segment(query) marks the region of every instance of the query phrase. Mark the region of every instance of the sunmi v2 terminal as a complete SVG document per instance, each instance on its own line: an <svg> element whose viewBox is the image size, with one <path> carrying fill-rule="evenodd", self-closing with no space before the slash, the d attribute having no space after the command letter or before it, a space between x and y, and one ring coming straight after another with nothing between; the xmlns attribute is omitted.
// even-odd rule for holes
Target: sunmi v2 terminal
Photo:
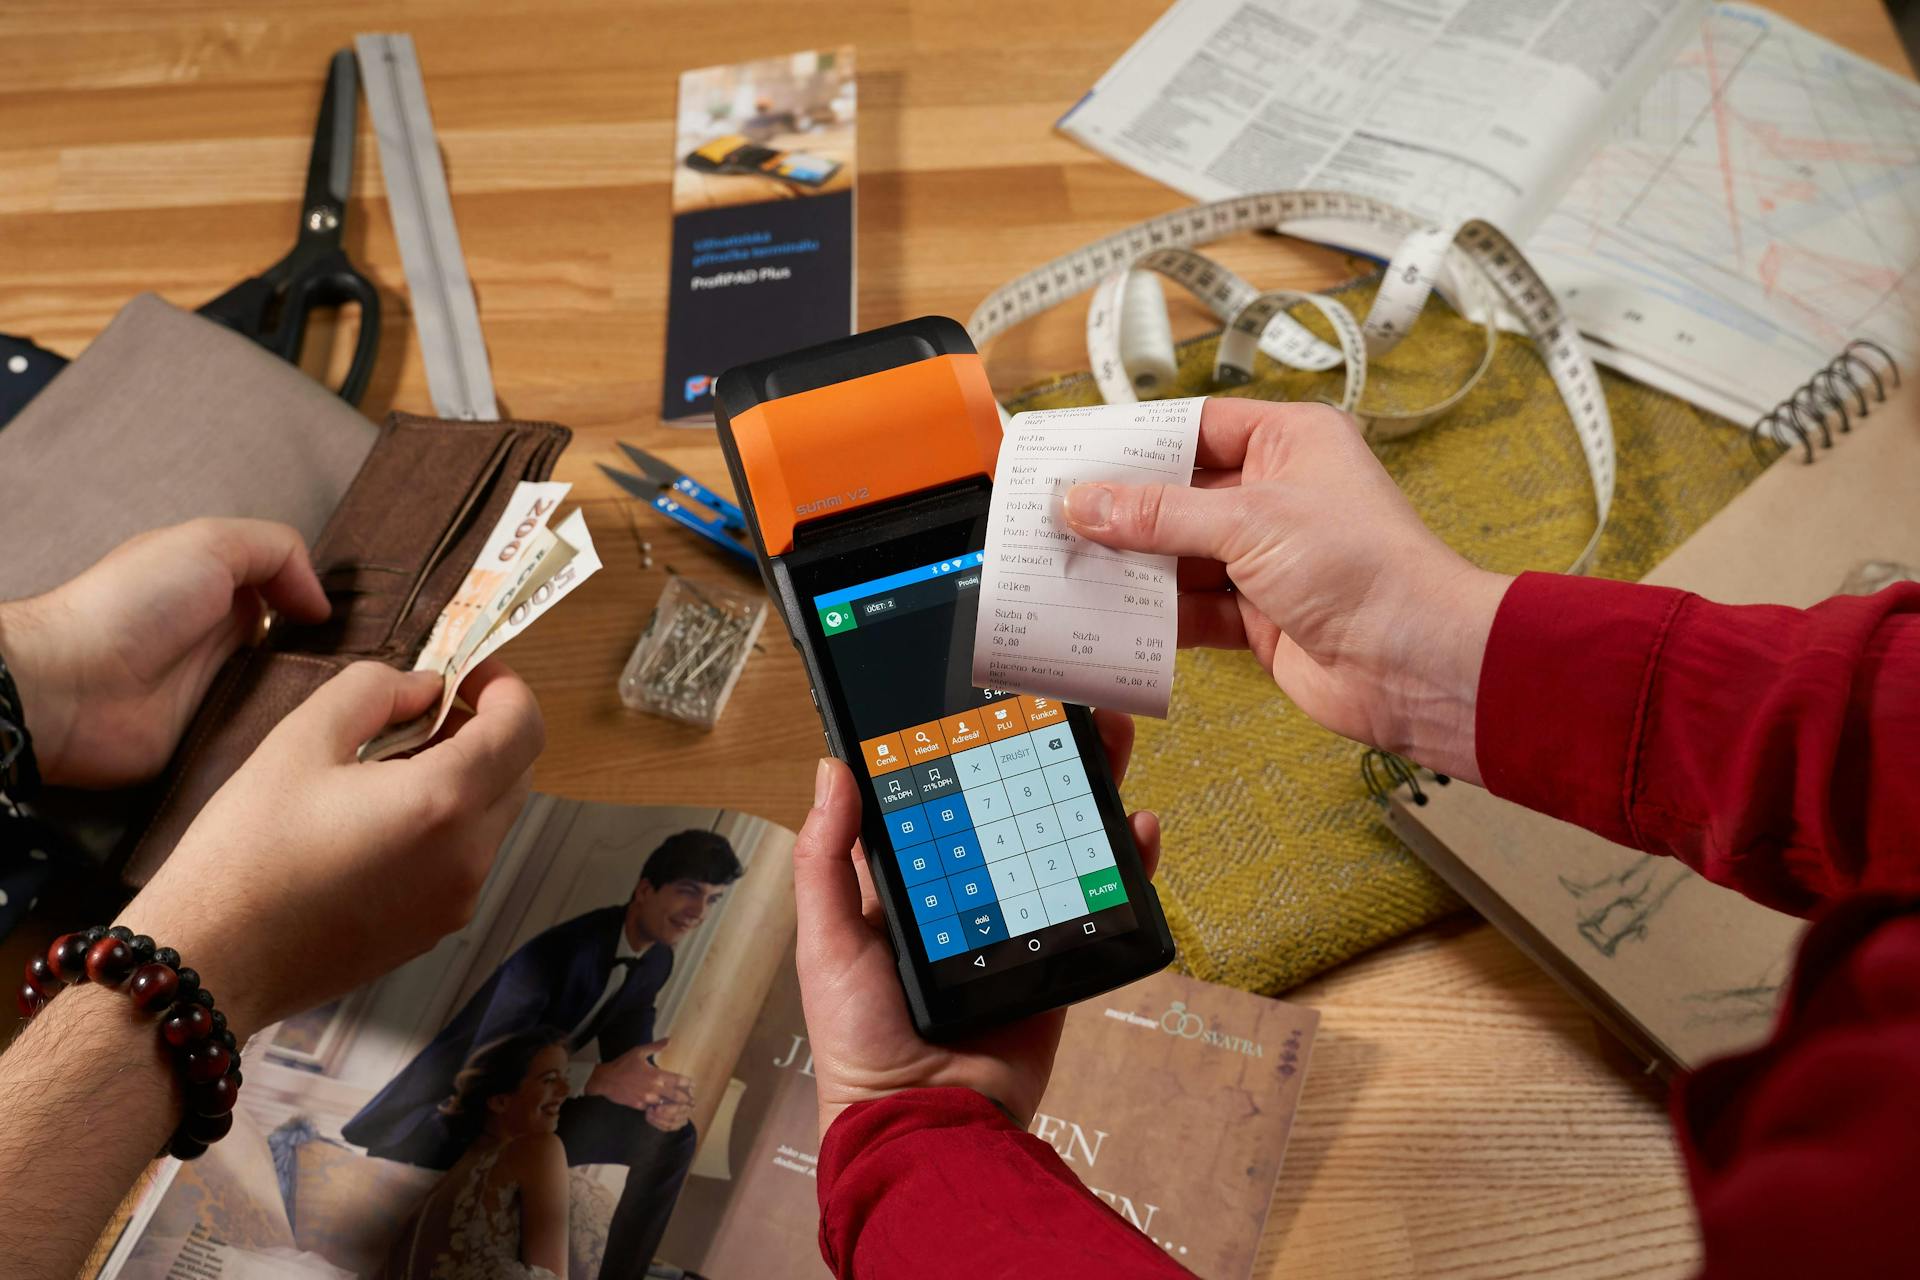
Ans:
<svg viewBox="0 0 1920 1280"><path fill-rule="evenodd" d="M915 1026L928 1039L948 1039L1097 994L1165 967L1175 953L1169 930L1143 869L1089 710L1047 698L973 687L970 676L990 491L1001 431L999 413L979 356L957 321L929 316L728 370L715 387L720 439L768 588L803 658L830 749L848 763L862 787L864 845Z"/></svg>

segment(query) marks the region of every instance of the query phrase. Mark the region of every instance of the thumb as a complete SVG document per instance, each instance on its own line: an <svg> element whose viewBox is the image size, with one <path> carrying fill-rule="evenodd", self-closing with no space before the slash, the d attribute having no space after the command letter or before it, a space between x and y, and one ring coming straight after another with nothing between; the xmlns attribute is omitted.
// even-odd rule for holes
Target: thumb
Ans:
<svg viewBox="0 0 1920 1280"><path fill-rule="evenodd" d="M212 550L228 566L235 588L254 588L273 606L301 622L315 622L327 618L331 607L313 567L303 538L295 529L283 523L254 519L211 519L201 525L212 542Z"/></svg>
<svg viewBox="0 0 1920 1280"><path fill-rule="evenodd" d="M1181 556L1199 556L1221 561L1232 559L1226 550L1240 522L1240 491L1236 488L1206 489L1164 484L1126 485L1101 483L1074 485L1066 495L1065 514L1075 532L1111 548Z"/></svg>
<svg viewBox="0 0 1920 1280"><path fill-rule="evenodd" d="M282 730L303 736L331 761L343 763L352 760L361 745L385 727L417 717L436 704L444 681L437 672L400 672L380 662L361 661L348 666L322 685L282 723Z"/></svg>
<svg viewBox="0 0 1920 1280"><path fill-rule="evenodd" d="M870 929L861 909L861 894L851 854L860 830L861 806L855 782L847 765L836 759L822 758L817 771L815 802L793 846L796 910L801 923L797 954L803 984L815 966L833 967L836 957L845 957Z"/></svg>

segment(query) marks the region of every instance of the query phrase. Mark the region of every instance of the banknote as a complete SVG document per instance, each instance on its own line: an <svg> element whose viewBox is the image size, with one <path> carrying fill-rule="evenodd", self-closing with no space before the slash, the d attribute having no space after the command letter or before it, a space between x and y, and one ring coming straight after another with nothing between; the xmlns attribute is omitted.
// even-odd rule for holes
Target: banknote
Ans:
<svg viewBox="0 0 1920 1280"><path fill-rule="evenodd" d="M549 557L549 572L522 592L472 654L468 666L475 665L516 636L602 567L582 514L577 508L553 530L560 544Z"/></svg>
<svg viewBox="0 0 1920 1280"><path fill-rule="evenodd" d="M545 527L571 486L563 482L521 482L452 598L439 615L415 664L415 670L435 670L448 675L454 668L454 658L504 584L511 577L530 540ZM479 634L490 628L480 625Z"/></svg>
<svg viewBox="0 0 1920 1280"><path fill-rule="evenodd" d="M434 708L411 721L385 730L360 747L359 758L364 761L379 760L424 746L440 729L453 707L461 682L480 662L526 628L601 567L583 516L576 509L555 528L548 523L570 486L560 482L524 482L518 485L507 509L490 534L477 559L432 628L413 669L434 671L442 677L442 692Z"/></svg>

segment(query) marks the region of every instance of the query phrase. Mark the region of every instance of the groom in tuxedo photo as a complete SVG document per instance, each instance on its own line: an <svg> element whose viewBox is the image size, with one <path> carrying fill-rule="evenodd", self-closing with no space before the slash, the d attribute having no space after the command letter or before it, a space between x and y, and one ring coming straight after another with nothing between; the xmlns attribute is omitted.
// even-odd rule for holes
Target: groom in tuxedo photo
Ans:
<svg viewBox="0 0 1920 1280"><path fill-rule="evenodd" d="M559 1110L558 1129L570 1165L624 1164L629 1172L611 1220L601 1275L607 1279L645 1276L694 1155L692 1081L656 1065L655 1002L673 967L673 947L700 925L743 869L728 839L708 830L687 830L669 837L648 856L628 901L585 913L534 936L505 961L426 1048L343 1128L342 1135L374 1156L445 1171L461 1157L464 1145L441 1107L455 1092L455 1079L477 1051L532 1028L550 1027L566 1033L573 1089Z"/></svg>

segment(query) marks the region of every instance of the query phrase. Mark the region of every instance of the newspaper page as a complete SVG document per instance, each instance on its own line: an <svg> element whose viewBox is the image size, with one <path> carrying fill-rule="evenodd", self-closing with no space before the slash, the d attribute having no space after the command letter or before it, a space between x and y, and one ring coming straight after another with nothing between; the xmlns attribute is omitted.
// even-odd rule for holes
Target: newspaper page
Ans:
<svg viewBox="0 0 1920 1280"><path fill-rule="evenodd" d="M738 1098L732 1071L768 992L792 953L791 832L756 817L712 808L614 806L533 796L504 844L471 923L423 956L354 994L264 1030L246 1048L246 1080L230 1135L193 1163L166 1162L100 1274L142 1280L251 1280L255 1277L344 1278L448 1273L530 1276L523 1240L565 1241L565 1258L547 1258L547 1271L572 1278L644 1276L686 1183L700 1174L712 1134L725 1133ZM540 1233L527 1230L520 1214L489 1214L476 1207L507 1173L551 1176ZM564 1186L551 1153L556 1141L565 1154Z"/></svg>
<svg viewBox="0 0 1920 1280"><path fill-rule="evenodd" d="M1237 0L1179 0L1058 123L1063 131L1109 157L1199 200L1291 188L1337 189L1375 196L1443 225L1479 216L1521 239L1538 225L1584 160L1697 26L1710 0ZM1362 228L1301 223L1286 230L1386 257L1397 246Z"/></svg>

